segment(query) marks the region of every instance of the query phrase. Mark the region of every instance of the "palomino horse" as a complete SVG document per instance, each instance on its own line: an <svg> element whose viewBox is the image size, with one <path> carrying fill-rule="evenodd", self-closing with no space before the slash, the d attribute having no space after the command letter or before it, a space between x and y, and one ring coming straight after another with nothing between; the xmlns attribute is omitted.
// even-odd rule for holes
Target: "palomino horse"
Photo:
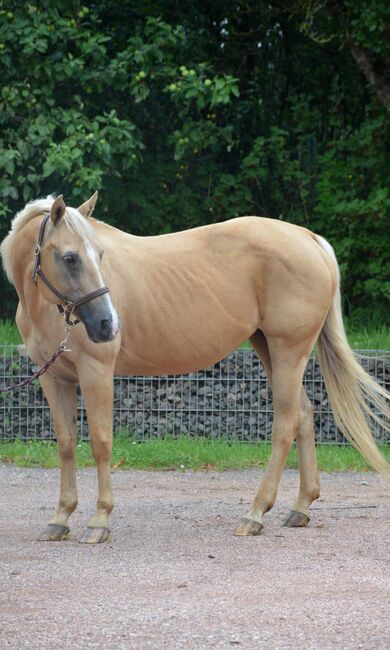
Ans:
<svg viewBox="0 0 390 650"><path fill-rule="evenodd" d="M364 455L375 469L389 474L389 467L378 451L369 428L370 417L378 417L371 408L385 414L387 393L364 372L348 346L341 317L338 268L333 249L324 239L302 227L260 217L245 217L173 234L143 238L127 234L91 217L97 199L97 193L77 209L66 207L62 196L31 202L13 219L12 228L1 247L4 267L19 296L16 321L31 359L40 366L53 353L64 333L56 305L59 301L66 309L67 318L73 307L82 324L72 330L71 351L62 355L40 379L54 419L61 465L61 485L58 509L39 539L61 540L69 533L68 520L77 503L75 460L76 434L76 387L79 382L86 406L93 454L97 464L98 488L97 509L80 541L90 543L104 542L109 534L108 517L113 507L110 467L112 427L113 374L149 375L186 373L214 364L248 338L261 359L272 386L274 409L271 459L253 504L234 532L238 535L257 535L263 530L263 515L272 507L291 443L296 438L300 465L300 490L286 525L294 527L307 525L310 505L320 494L315 450L312 408L302 386L303 371L316 341L331 405L339 428Z"/></svg>

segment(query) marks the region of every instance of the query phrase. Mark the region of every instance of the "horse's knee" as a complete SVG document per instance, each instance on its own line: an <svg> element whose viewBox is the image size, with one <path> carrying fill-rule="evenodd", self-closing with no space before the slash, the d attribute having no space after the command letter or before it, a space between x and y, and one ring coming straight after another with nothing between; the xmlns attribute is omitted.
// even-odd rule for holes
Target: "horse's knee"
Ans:
<svg viewBox="0 0 390 650"><path fill-rule="evenodd" d="M96 461L102 462L103 461L109 461L111 457L112 449L112 438L98 438L100 439L93 438L91 441L93 455Z"/></svg>
<svg viewBox="0 0 390 650"><path fill-rule="evenodd" d="M73 460L75 456L76 439L71 438L67 437L66 439L58 437L58 447L60 459L63 461Z"/></svg>

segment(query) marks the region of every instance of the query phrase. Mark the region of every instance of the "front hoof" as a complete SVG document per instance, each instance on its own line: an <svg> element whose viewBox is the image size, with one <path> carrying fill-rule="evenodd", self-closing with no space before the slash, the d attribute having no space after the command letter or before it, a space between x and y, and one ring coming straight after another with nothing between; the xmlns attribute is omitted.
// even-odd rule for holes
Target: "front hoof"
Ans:
<svg viewBox="0 0 390 650"><path fill-rule="evenodd" d="M84 533L79 541L80 543L93 544L103 543L107 541L109 537L110 533L110 529L106 527L87 527Z"/></svg>
<svg viewBox="0 0 390 650"><path fill-rule="evenodd" d="M287 518L283 525L286 527L305 527L309 523L310 519L306 514L296 511L291 511L290 515Z"/></svg>
<svg viewBox="0 0 390 650"><path fill-rule="evenodd" d="M233 535L240 536L253 536L260 535L263 529L263 524L253 520L246 518L242 518L239 524L235 530Z"/></svg>
<svg viewBox="0 0 390 650"><path fill-rule="evenodd" d="M70 532L69 527L57 524L48 524L46 528L40 534L37 541L59 541L63 540L67 538Z"/></svg>

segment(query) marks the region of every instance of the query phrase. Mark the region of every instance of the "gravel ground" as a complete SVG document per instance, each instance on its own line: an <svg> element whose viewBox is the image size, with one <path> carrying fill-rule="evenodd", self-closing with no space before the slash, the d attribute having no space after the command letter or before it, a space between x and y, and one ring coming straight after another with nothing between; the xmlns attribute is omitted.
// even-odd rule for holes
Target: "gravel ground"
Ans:
<svg viewBox="0 0 390 650"><path fill-rule="evenodd" d="M34 541L40 528L45 525L57 497L59 478L58 470L22 469L0 464L0 647L16 649L98 648L109 650L153 648L159 650L223 648L373 649L390 647L390 608L389 551L390 523L389 484L377 475L349 473L322 475L322 498L313 506L312 519L307 529L285 529L280 526L296 493L298 478L296 471L285 471L276 506L267 517L264 535L252 538L232 537L232 530L254 496L260 473L254 470L217 473L116 471L112 474L117 505L111 518L112 540L101 546L78 545L77 540L94 508L96 484L94 470L79 470L80 507L73 517L71 535L67 542L45 543Z"/></svg>

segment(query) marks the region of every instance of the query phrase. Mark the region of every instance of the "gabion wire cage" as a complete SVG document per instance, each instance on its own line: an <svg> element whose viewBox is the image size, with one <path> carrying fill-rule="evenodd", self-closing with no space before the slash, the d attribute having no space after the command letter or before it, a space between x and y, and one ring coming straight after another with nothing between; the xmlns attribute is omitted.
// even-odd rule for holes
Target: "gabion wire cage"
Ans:
<svg viewBox="0 0 390 650"><path fill-rule="evenodd" d="M273 413L271 390L259 359L252 349L238 349L222 361L207 369L186 375L154 377L116 377L114 381L114 397L113 420L114 431L124 433L137 440L144 440L153 438L187 436L253 442L270 440ZM37 381L31 386L8 393L0 393L0 438L28 440L33 439L54 439L55 435L49 408ZM304 385L314 408L316 441L320 443L345 443L335 425L317 359L314 355L309 359L304 378ZM32 375L36 368L29 360L20 346L0 346L0 386L10 385ZM390 385L390 354L383 351L357 351L363 366L377 382L388 389ZM79 433L82 438L88 438L88 427L82 398L79 394ZM378 442L388 444L390 440L377 424L373 423L373 432Z"/></svg>

